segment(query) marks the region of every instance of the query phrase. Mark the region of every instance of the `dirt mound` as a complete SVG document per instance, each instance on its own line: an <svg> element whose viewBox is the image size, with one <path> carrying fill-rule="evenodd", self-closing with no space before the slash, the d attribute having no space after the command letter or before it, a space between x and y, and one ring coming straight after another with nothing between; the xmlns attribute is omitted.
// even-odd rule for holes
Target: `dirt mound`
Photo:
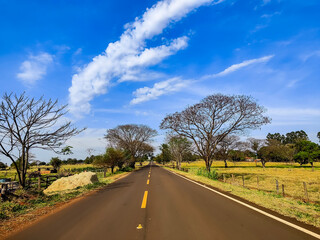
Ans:
<svg viewBox="0 0 320 240"><path fill-rule="evenodd" d="M90 172L85 172L71 176L61 178L55 181L46 189L44 191L45 194L48 195L59 192L71 190L76 188L79 187L94 183L99 181L97 177L96 173Z"/></svg>

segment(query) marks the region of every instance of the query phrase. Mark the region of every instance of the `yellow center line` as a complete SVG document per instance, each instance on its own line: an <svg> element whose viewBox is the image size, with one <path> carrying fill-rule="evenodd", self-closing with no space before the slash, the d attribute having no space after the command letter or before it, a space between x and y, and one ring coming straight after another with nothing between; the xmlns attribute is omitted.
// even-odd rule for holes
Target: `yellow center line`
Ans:
<svg viewBox="0 0 320 240"><path fill-rule="evenodd" d="M144 194L141 206L141 208L146 208L147 201L148 191L145 191Z"/></svg>
<svg viewBox="0 0 320 240"><path fill-rule="evenodd" d="M147 181L147 185L149 185L149 178Z"/></svg>

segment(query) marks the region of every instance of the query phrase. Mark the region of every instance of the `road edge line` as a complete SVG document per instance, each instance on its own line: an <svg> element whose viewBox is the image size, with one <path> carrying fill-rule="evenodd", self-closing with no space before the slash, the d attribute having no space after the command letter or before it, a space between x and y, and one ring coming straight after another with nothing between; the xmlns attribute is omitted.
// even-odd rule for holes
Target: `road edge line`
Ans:
<svg viewBox="0 0 320 240"><path fill-rule="evenodd" d="M318 239L320 239L320 235L304 228L297 225L289 222L285 220L273 215L266 212L250 205L243 202L227 195L211 188L203 184L201 184L195 181L183 176L164 168L162 168L173 174L200 186L229 199L253 210L260 213L273 219L289 226L305 233Z"/></svg>

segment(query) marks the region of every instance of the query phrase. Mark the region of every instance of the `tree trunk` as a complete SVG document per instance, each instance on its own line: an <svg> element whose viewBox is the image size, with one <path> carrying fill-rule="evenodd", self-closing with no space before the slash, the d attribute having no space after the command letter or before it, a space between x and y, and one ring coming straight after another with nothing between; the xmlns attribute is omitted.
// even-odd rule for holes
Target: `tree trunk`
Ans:
<svg viewBox="0 0 320 240"><path fill-rule="evenodd" d="M228 168L227 161L228 160L224 160L225 166L225 168Z"/></svg>
<svg viewBox="0 0 320 240"><path fill-rule="evenodd" d="M203 158L205 159L206 166L206 170L210 173L211 169L211 165L209 160L208 157Z"/></svg>
<svg viewBox="0 0 320 240"><path fill-rule="evenodd" d="M135 168L135 161L131 161L133 162L130 162L129 167L133 168L134 170Z"/></svg>
<svg viewBox="0 0 320 240"><path fill-rule="evenodd" d="M112 175L114 172L114 166L112 166L111 169Z"/></svg>
<svg viewBox="0 0 320 240"><path fill-rule="evenodd" d="M123 162L119 162L121 163L118 163L118 167L120 171L123 167Z"/></svg>
<svg viewBox="0 0 320 240"><path fill-rule="evenodd" d="M266 163L262 158L261 161L263 168L265 168L265 163Z"/></svg>

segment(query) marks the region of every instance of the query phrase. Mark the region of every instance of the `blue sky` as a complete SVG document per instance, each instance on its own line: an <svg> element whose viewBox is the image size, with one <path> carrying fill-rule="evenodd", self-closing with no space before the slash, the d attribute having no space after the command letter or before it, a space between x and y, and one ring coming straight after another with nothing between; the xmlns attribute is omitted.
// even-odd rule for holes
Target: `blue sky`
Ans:
<svg viewBox="0 0 320 240"><path fill-rule="evenodd" d="M74 157L86 157L86 148L95 148L95 154L101 153L106 145L102 137L106 130L119 124L138 123L146 124L156 129L165 115L183 109L188 105L199 102L205 96L216 93L252 95L262 105L268 109L268 114L273 120L271 124L257 131L250 132L250 136L264 138L268 132L278 132L282 133L304 129L312 140L317 141L316 132L320 131L320 67L320 4L318 0L170 0L157 1L151 0L130 1L126 0L108 1L30 1L0 0L0 51L1 95L5 92L25 92L30 96L52 98L58 98L61 104L69 104L70 112L67 118L73 121L76 126L89 128L85 132L68 142L74 147ZM36 151L37 158L49 161L52 153ZM157 137L155 144L160 143L164 135Z"/></svg>

